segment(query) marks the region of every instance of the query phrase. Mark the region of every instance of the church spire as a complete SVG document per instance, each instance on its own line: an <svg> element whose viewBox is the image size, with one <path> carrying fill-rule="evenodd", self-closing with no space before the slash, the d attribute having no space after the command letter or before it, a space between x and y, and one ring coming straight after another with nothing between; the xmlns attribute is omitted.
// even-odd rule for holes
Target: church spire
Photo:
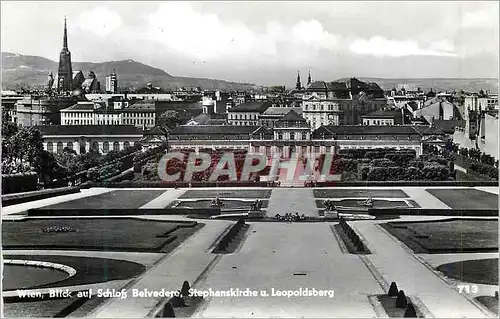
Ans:
<svg viewBox="0 0 500 319"><path fill-rule="evenodd" d="M63 45L63 50L68 50L67 33L67 28L66 19L66 15L64 18L64 28Z"/></svg>
<svg viewBox="0 0 500 319"><path fill-rule="evenodd" d="M71 54L68 47L67 30L66 16L64 19L63 47L60 53L57 81L57 87L60 92L67 92L73 90L72 78L73 76L72 71L71 58Z"/></svg>
<svg viewBox="0 0 500 319"><path fill-rule="evenodd" d="M302 87L301 82L300 75L300 71L298 71L297 77L296 88L297 90L301 90Z"/></svg>
<svg viewBox="0 0 500 319"><path fill-rule="evenodd" d="M312 81L311 77L311 73L309 69L308 81L307 83L308 87L310 85Z"/></svg>

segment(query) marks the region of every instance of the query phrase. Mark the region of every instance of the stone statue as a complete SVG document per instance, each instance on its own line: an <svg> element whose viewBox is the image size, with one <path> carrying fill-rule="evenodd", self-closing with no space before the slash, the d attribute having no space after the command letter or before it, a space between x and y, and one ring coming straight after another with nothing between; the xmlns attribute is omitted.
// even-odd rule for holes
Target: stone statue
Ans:
<svg viewBox="0 0 500 319"><path fill-rule="evenodd" d="M363 206L367 206L372 207L373 205L373 199L374 198L370 197L368 199L363 202L362 203Z"/></svg>

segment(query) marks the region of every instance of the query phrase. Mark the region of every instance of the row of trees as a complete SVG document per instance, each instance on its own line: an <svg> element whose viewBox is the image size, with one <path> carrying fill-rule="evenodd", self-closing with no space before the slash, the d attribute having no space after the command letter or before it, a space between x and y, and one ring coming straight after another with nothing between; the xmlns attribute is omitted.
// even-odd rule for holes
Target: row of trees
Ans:
<svg viewBox="0 0 500 319"><path fill-rule="evenodd" d="M461 147L458 151L459 154L465 157L487 165L498 167L498 159L496 162L495 159L491 155L484 153L477 149L470 149L463 147Z"/></svg>
<svg viewBox="0 0 500 319"><path fill-rule="evenodd" d="M495 180L498 180L499 172L498 173L498 168L491 165L484 164L480 163L472 163L469 168L471 170L480 174L485 175Z"/></svg>

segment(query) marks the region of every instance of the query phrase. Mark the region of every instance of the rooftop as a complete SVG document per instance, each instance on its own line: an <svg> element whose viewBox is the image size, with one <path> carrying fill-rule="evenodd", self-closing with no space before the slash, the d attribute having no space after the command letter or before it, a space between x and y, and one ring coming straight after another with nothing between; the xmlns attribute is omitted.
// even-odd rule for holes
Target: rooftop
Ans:
<svg viewBox="0 0 500 319"><path fill-rule="evenodd" d="M294 110L298 115L302 114L303 112L302 108L298 107L288 107L290 108L284 107L270 107L262 114L265 115L279 115L283 116L287 114L290 110Z"/></svg>
<svg viewBox="0 0 500 319"><path fill-rule="evenodd" d="M78 102L78 103L71 106L67 108L61 110L61 112L70 111L90 111L94 110L94 102Z"/></svg>
<svg viewBox="0 0 500 319"><path fill-rule="evenodd" d="M286 115L279 119L280 122L289 121L297 121L304 122L306 121L303 117L298 114L293 110L289 110L289 111Z"/></svg>
<svg viewBox="0 0 500 319"><path fill-rule="evenodd" d="M430 135L434 134L441 135L444 133L435 127L406 125L389 126L385 125L379 126L346 125L340 125L338 126L322 126L315 130L314 133L323 133L331 135Z"/></svg>
<svg viewBox="0 0 500 319"><path fill-rule="evenodd" d="M270 104L266 102L251 102L249 103L244 103L229 109L228 112L263 112L268 108L269 108Z"/></svg>
<svg viewBox="0 0 500 319"><path fill-rule="evenodd" d="M246 134L250 134L259 128L259 126L247 126L225 125L181 125L171 131L171 135L207 135L218 134L231 135Z"/></svg>
<svg viewBox="0 0 500 319"><path fill-rule="evenodd" d="M455 130L455 127L465 127L466 121L464 120L434 120L433 124L436 128L441 130L442 131L447 134L453 134Z"/></svg>
<svg viewBox="0 0 500 319"><path fill-rule="evenodd" d="M362 118L394 118L400 116L401 116L401 110L378 110L371 112L362 116Z"/></svg>
<svg viewBox="0 0 500 319"><path fill-rule="evenodd" d="M41 132L42 136L47 135L70 135L74 136L97 135L137 135L142 136L142 130L132 125L53 125L49 126L35 126L34 128L39 130Z"/></svg>

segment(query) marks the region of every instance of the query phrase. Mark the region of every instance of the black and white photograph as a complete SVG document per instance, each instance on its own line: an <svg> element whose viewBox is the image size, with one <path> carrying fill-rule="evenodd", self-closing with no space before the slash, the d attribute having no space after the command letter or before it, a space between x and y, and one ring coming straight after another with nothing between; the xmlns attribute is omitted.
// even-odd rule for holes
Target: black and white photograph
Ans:
<svg viewBox="0 0 500 319"><path fill-rule="evenodd" d="M499 58L500 2L494 1L0 1L1 58L1 318L21 318L499 318L498 246L499 236Z"/></svg>

